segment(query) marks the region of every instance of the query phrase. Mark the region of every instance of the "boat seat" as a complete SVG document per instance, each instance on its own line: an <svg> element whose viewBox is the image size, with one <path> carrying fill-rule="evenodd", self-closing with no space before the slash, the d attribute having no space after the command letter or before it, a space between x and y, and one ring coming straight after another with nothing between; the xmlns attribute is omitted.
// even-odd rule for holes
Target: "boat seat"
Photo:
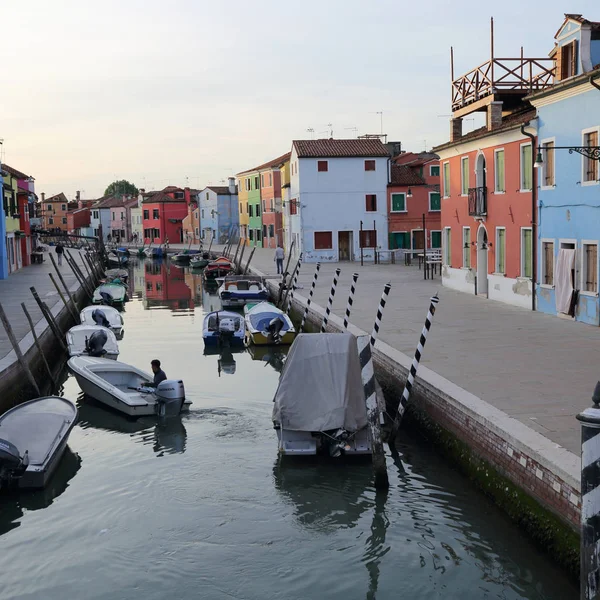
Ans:
<svg viewBox="0 0 600 600"><path fill-rule="evenodd" d="M230 291L236 291L238 290L238 286L235 284L231 284L226 288Z"/></svg>
<svg viewBox="0 0 600 600"><path fill-rule="evenodd" d="M251 284L248 289L250 290L248 291L259 291L259 286L256 284Z"/></svg>

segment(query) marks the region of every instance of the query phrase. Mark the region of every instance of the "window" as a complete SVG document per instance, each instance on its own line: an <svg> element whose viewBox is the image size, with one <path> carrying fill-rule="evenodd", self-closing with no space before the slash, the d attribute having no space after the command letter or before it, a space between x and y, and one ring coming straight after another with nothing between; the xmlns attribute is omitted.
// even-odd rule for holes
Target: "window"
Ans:
<svg viewBox="0 0 600 600"><path fill-rule="evenodd" d="M439 177L440 171L439 165L431 165L429 170L430 172L430 176L432 177L436 176Z"/></svg>
<svg viewBox="0 0 600 600"><path fill-rule="evenodd" d="M470 227L463 227L463 268L471 268L471 232Z"/></svg>
<svg viewBox="0 0 600 600"><path fill-rule="evenodd" d="M64 213L67 209L67 205L66 204L62 204L61 207L61 209Z"/></svg>
<svg viewBox="0 0 600 600"><path fill-rule="evenodd" d="M250 191L250 180L251 179L247 178L245 179L244 180L245 190L248 191Z"/></svg>
<svg viewBox="0 0 600 600"><path fill-rule="evenodd" d="M599 173L598 169L599 161L591 157L587 157L583 156L583 182L597 182ZM583 146L589 147L594 146L598 146L598 130L592 130L594 131L585 132L583 138Z"/></svg>
<svg viewBox="0 0 600 600"><path fill-rule="evenodd" d="M521 145L521 191L530 191L532 188L532 148L531 144Z"/></svg>
<svg viewBox="0 0 600 600"><path fill-rule="evenodd" d="M257 242L260 241L261 241L261 233L260 229L256 229L258 230L255 230L255 237Z"/></svg>
<svg viewBox="0 0 600 600"><path fill-rule="evenodd" d="M160 282L156 282L156 290L157 292L162 291L162 283Z"/></svg>
<svg viewBox="0 0 600 600"><path fill-rule="evenodd" d="M365 160L364 166L364 170L367 171L375 171L376 169L376 161L374 160Z"/></svg>
<svg viewBox="0 0 600 600"><path fill-rule="evenodd" d="M506 274L506 268L505 266L506 262L506 232L505 228L501 227L496 227L496 256L495 254L496 261L495 268L495 272L501 274Z"/></svg>
<svg viewBox="0 0 600 600"><path fill-rule="evenodd" d="M293 199L289 201L289 211L290 215L294 215L297 214L298 199Z"/></svg>
<svg viewBox="0 0 600 600"><path fill-rule="evenodd" d="M582 291L596 294L598 291L598 246L597 242L588 242L584 241L582 245L582 282L581 287Z"/></svg>
<svg viewBox="0 0 600 600"><path fill-rule="evenodd" d="M53 222L53 217L50 217L48 221L50 225L53 225L54 221Z"/></svg>
<svg viewBox="0 0 600 600"><path fill-rule="evenodd" d="M262 232L263 238L267 237L267 225L263 225L263 230Z"/></svg>
<svg viewBox="0 0 600 600"><path fill-rule="evenodd" d="M461 196L468 196L469 180L469 157L461 157Z"/></svg>
<svg viewBox="0 0 600 600"><path fill-rule="evenodd" d="M268 182L269 187L273 186L272 185L272 173L269 173L269 177Z"/></svg>
<svg viewBox="0 0 600 600"><path fill-rule="evenodd" d="M198 236L199 234L199 230L196 226L195 231L195 235Z"/></svg>
<svg viewBox="0 0 600 600"><path fill-rule="evenodd" d="M274 201L272 198L270 201L270 211L273 212L274 210Z"/></svg>
<svg viewBox="0 0 600 600"><path fill-rule="evenodd" d="M554 141L547 141L542 143L542 156L543 160L542 175L542 187L553 187L555 184L555 160Z"/></svg>
<svg viewBox="0 0 600 600"><path fill-rule="evenodd" d="M261 177L261 187L265 187L265 177L263 173L260 177Z"/></svg>
<svg viewBox="0 0 600 600"><path fill-rule="evenodd" d="M254 177L254 190L258 190L259 188L259 179L258 175Z"/></svg>
<svg viewBox="0 0 600 600"><path fill-rule="evenodd" d="M248 205L248 213L249 217L253 217L253 206L249 204Z"/></svg>
<svg viewBox="0 0 600 600"><path fill-rule="evenodd" d="M452 232L450 227L446 227L444 230L443 250L444 264L450 266L451 266L451 234Z"/></svg>
<svg viewBox="0 0 600 600"><path fill-rule="evenodd" d="M444 197L450 197L450 166L449 162L443 163L443 193Z"/></svg>
<svg viewBox="0 0 600 600"><path fill-rule="evenodd" d="M153 287L153 286L152 282L147 282L146 285L146 290L148 291L152 291Z"/></svg>
<svg viewBox="0 0 600 600"><path fill-rule="evenodd" d="M438 249L442 247L442 231L432 230L431 233L431 240L430 244L431 244L430 248Z"/></svg>
<svg viewBox="0 0 600 600"><path fill-rule="evenodd" d="M275 237L274 230L274 226L275 225L271 224L269 226L269 236L270 238L274 238Z"/></svg>
<svg viewBox="0 0 600 600"><path fill-rule="evenodd" d="M390 249L410 249L410 232L392 232L389 239Z"/></svg>
<svg viewBox="0 0 600 600"><path fill-rule="evenodd" d="M505 193L505 160L504 149L495 150L494 155L494 171L495 189L495 193Z"/></svg>
<svg viewBox="0 0 600 600"><path fill-rule="evenodd" d="M521 228L521 277L528 278L532 278L532 232L531 228Z"/></svg>
<svg viewBox="0 0 600 600"><path fill-rule="evenodd" d="M332 249L332 231L326 232L314 232L314 246L315 250L322 249Z"/></svg>
<svg viewBox="0 0 600 600"><path fill-rule="evenodd" d="M203 219L205 218L205 214L204 209L201 209L201 218Z"/></svg>
<svg viewBox="0 0 600 600"><path fill-rule="evenodd" d="M324 160L321 160L317 162L318 172L327 172L328 170L328 161Z"/></svg>
<svg viewBox="0 0 600 600"><path fill-rule="evenodd" d="M577 72L577 42L575 39L573 42L563 45L559 50L557 57L557 70L561 80L574 76Z"/></svg>
<svg viewBox="0 0 600 600"><path fill-rule="evenodd" d="M439 192L429 192L429 212L439 212L441 209L441 198Z"/></svg>
<svg viewBox="0 0 600 600"><path fill-rule="evenodd" d="M174 198L177 199L184 199L184 193L183 191L179 191L174 193Z"/></svg>
<svg viewBox="0 0 600 600"><path fill-rule="evenodd" d="M255 216L258 217L259 217L261 213L260 204L258 204L256 205L255 206L256 211Z"/></svg>
<svg viewBox="0 0 600 600"><path fill-rule="evenodd" d="M146 208L143 212L143 218L145 219L149 219L149 210L147 209ZM97 218L97 217L98 216L94 217Z"/></svg>
<svg viewBox="0 0 600 600"><path fill-rule="evenodd" d="M377 248L377 230L360 230L359 242L361 248Z"/></svg>
<svg viewBox="0 0 600 600"><path fill-rule="evenodd" d="M62 224L66 225L67 223L67 217L62 217Z"/></svg>
<svg viewBox="0 0 600 600"><path fill-rule="evenodd" d="M98 210L94 210L93 212L92 210L92 215L94 219L98 219L99 217L99 212ZM147 212L148 211L144 211L146 215ZM147 215L144 217L147 218Z"/></svg>
<svg viewBox="0 0 600 600"><path fill-rule="evenodd" d="M112 219L114 222L115 218L115 213L113 210L112 215Z"/></svg>
<svg viewBox="0 0 600 600"><path fill-rule="evenodd" d="M553 278L554 272L554 241L546 241L542 240L542 251L541 262L542 277L541 281L542 285L553 286L554 284Z"/></svg>
<svg viewBox="0 0 600 600"><path fill-rule="evenodd" d="M391 212L406 212L406 193L391 193L391 203L392 205Z"/></svg>
<svg viewBox="0 0 600 600"><path fill-rule="evenodd" d="M254 240L254 230L250 229L249 232L249 240L252 241Z"/></svg>
<svg viewBox="0 0 600 600"><path fill-rule="evenodd" d="M159 209L155 208L154 210L153 208L153 219L159 219Z"/></svg>
<svg viewBox="0 0 600 600"><path fill-rule="evenodd" d="M52 208L52 204L48 204L47 206L47 210L50 211L52 211L53 207Z"/></svg>
<svg viewBox="0 0 600 600"><path fill-rule="evenodd" d="M239 210L240 214L241 214L243 210L243 206L241 203L239 206Z"/></svg>
<svg viewBox="0 0 600 600"><path fill-rule="evenodd" d="M366 197L366 211L369 212L373 212L377 210L377 198L375 194L367 194Z"/></svg>

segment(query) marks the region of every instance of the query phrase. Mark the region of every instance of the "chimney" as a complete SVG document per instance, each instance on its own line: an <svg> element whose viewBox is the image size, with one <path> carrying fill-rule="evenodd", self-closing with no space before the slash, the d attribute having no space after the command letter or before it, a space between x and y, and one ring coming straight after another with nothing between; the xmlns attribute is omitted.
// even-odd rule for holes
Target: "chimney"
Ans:
<svg viewBox="0 0 600 600"><path fill-rule="evenodd" d="M43 192L41 192L41 202L43 203L45 200L45 193Z"/></svg>
<svg viewBox="0 0 600 600"><path fill-rule="evenodd" d="M80 191L76 191L76 196L75 200L79 202L80 200Z"/></svg>
<svg viewBox="0 0 600 600"><path fill-rule="evenodd" d="M450 121L451 127L450 138L450 142L454 142L459 140L462 136L462 118L452 118Z"/></svg>
<svg viewBox="0 0 600 600"><path fill-rule="evenodd" d="M145 193L145 189L144 188L140 188L139 191L140 195L141 194Z"/></svg>
<svg viewBox="0 0 600 600"><path fill-rule="evenodd" d="M82 209L83 207L83 203L79 198L78 196L78 209ZM76 193L79 195L79 192Z"/></svg>
<svg viewBox="0 0 600 600"><path fill-rule="evenodd" d="M235 189L235 178L233 177L229 177L228 180L229 193L232 195L236 194Z"/></svg>
<svg viewBox="0 0 600 600"><path fill-rule="evenodd" d="M502 101L493 101L488 105L487 110L487 128L489 132L496 129L502 125Z"/></svg>

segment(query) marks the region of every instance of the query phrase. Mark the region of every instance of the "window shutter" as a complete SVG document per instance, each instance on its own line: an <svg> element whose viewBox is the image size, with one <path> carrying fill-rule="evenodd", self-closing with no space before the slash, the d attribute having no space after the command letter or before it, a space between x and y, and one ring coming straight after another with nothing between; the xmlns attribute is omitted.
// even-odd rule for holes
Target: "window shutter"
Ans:
<svg viewBox="0 0 600 600"><path fill-rule="evenodd" d="M555 82L561 81L562 77L562 48L558 48L555 55Z"/></svg>
<svg viewBox="0 0 600 600"><path fill-rule="evenodd" d="M574 40L571 44L572 47L571 52L571 76L575 76L577 73L577 40Z"/></svg>
<svg viewBox="0 0 600 600"><path fill-rule="evenodd" d="M441 205L440 194L438 193L431 193L430 198L430 210L433 211L440 211L441 209Z"/></svg>

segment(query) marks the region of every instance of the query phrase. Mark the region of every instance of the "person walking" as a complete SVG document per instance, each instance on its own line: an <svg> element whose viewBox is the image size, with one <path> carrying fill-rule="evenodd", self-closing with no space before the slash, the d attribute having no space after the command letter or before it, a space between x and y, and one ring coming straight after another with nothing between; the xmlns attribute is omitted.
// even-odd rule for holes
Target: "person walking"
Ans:
<svg viewBox="0 0 600 600"><path fill-rule="evenodd" d="M283 274L284 249L280 246L282 245L278 245L275 251L275 255L274 259L276 263L277 267L277 274Z"/></svg>
<svg viewBox="0 0 600 600"><path fill-rule="evenodd" d="M60 266L62 266L62 261L64 252L64 248L61 243L62 242L58 242L56 246L57 259L59 267Z"/></svg>

